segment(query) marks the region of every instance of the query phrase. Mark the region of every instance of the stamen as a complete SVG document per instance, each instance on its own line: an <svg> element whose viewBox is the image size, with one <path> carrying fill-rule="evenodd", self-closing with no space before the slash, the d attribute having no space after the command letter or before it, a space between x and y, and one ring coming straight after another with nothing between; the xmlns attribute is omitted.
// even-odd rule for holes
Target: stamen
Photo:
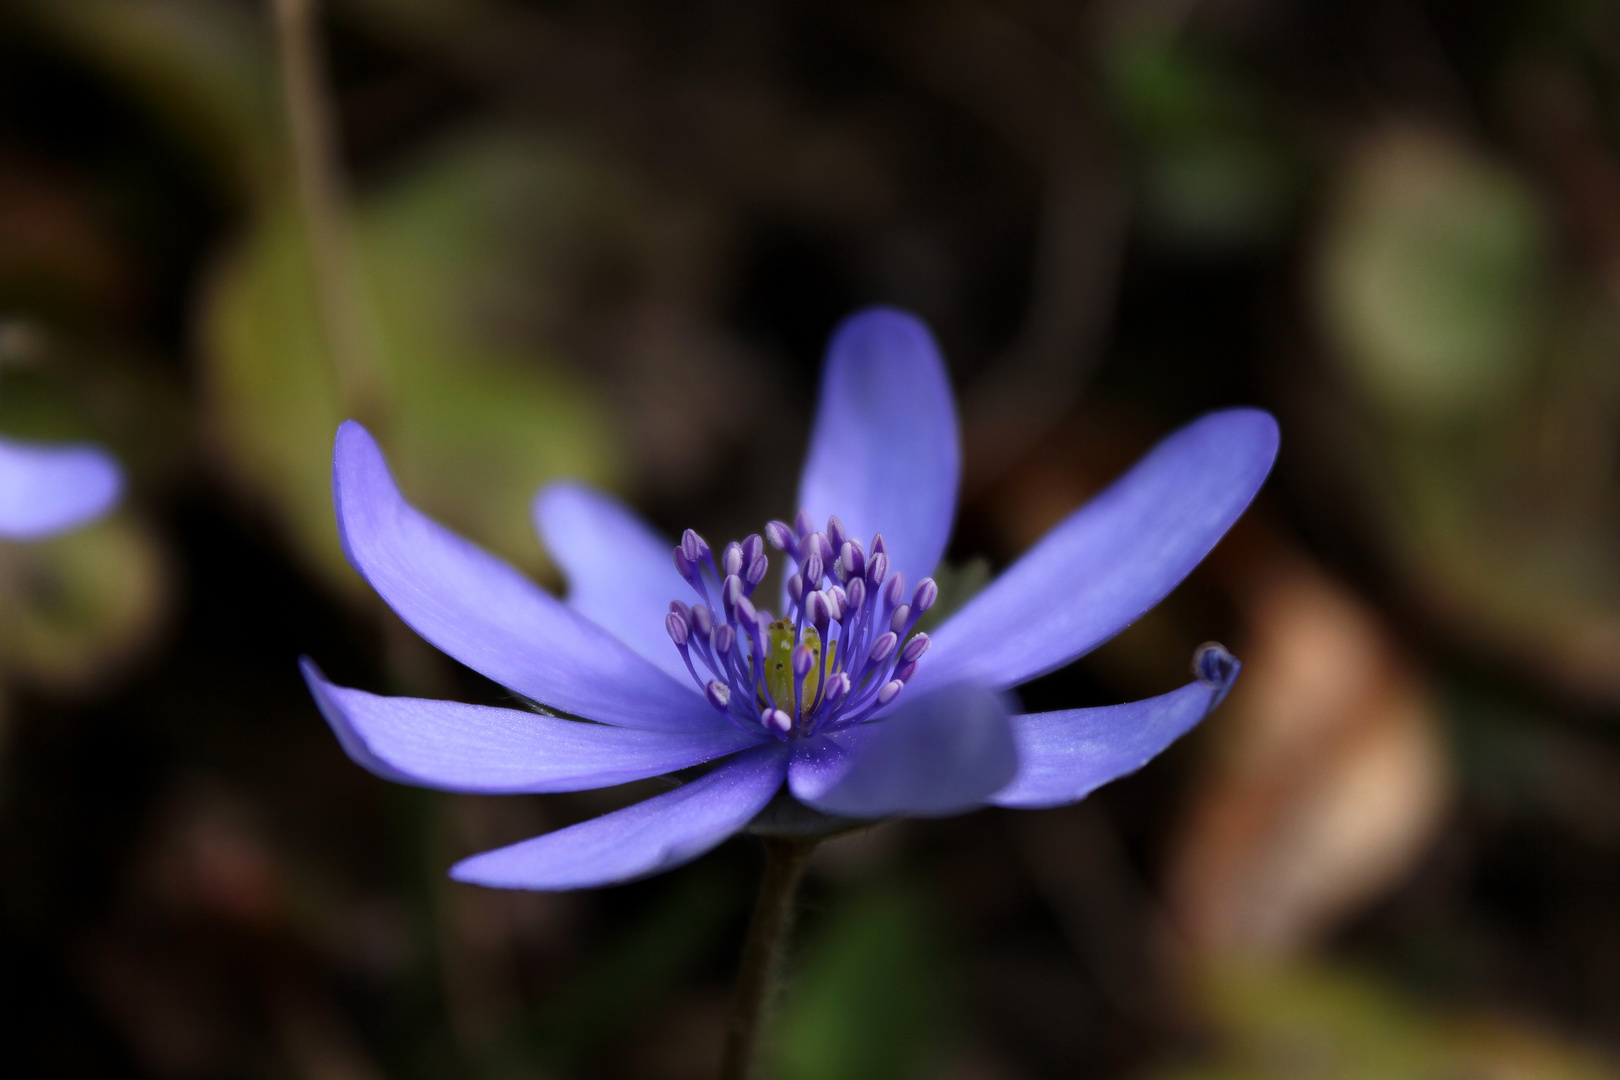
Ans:
<svg viewBox="0 0 1620 1080"><path fill-rule="evenodd" d="M884 634L875 641L870 651L869 656L872 662L882 664L894 651L898 642L898 636L892 631Z"/></svg>
<svg viewBox="0 0 1620 1080"><path fill-rule="evenodd" d="M898 572L889 577L884 587L884 598L887 605L892 608L900 604L903 596L905 583L903 574Z"/></svg>
<svg viewBox="0 0 1620 1080"><path fill-rule="evenodd" d="M700 564L711 556L711 550L705 540L692 529L686 529L682 536L681 549L687 561L692 564Z"/></svg>
<svg viewBox="0 0 1620 1080"><path fill-rule="evenodd" d="M689 632L688 624L679 612L671 612L666 616L665 623L666 629L676 647L683 650L687 647Z"/></svg>
<svg viewBox="0 0 1620 1080"><path fill-rule="evenodd" d="M810 594L805 605L807 618L820 634L825 635L826 631L831 619L831 611L824 594L818 591Z"/></svg>
<svg viewBox="0 0 1620 1080"><path fill-rule="evenodd" d="M909 624L911 611L910 606L906 604L900 604L894 611L890 620L890 629L896 633L903 633Z"/></svg>
<svg viewBox="0 0 1620 1080"><path fill-rule="evenodd" d="M830 515L828 521L826 533L834 549L841 549L843 545L848 539L848 535L842 522L836 515Z"/></svg>
<svg viewBox="0 0 1620 1080"><path fill-rule="evenodd" d="M817 531L809 514L800 510L792 524L771 520L760 533L724 545L718 557L698 533L687 529L674 553L675 566L704 601L690 605L673 600L665 617L665 629L709 702L745 730L763 730L782 739L800 738L862 722L892 702L914 675L931 642L925 633L907 638L919 616L938 601L938 585L930 578L921 579L908 602L904 574L892 571L882 534L873 535L869 549L833 514L824 532ZM780 620L750 599L769 571L767 544L793 559L785 585L790 607ZM715 677L699 676L698 661Z"/></svg>
<svg viewBox="0 0 1620 1080"><path fill-rule="evenodd" d="M866 562L864 553L855 541L847 541L841 546L838 565L840 581L847 581L860 578L864 574Z"/></svg>
<svg viewBox="0 0 1620 1080"><path fill-rule="evenodd" d="M796 541L792 528L783 522L774 520L765 525L765 536L771 545L779 550L786 550L791 548Z"/></svg>
<svg viewBox="0 0 1620 1080"><path fill-rule="evenodd" d="M806 586L812 588L819 586L824 570L824 565L819 551L812 549L802 562L801 571Z"/></svg>

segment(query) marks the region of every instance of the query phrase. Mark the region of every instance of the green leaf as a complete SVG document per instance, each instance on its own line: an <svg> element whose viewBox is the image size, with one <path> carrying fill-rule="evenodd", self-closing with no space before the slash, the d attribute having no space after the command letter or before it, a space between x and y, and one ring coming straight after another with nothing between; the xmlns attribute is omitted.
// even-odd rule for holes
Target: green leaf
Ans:
<svg viewBox="0 0 1620 1080"><path fill-rule="evenodd" d="M547 480L566 475L608 485L619 475L619 457L603 407L537 342L536 322L582 230L612 218L611 188L567 150L523 137L498 133L448 143L359 204L357 238L367 295L366 320L375 331L380 437L407 494L424 510L521 565L542 565L527 511L534 492ZM284 199L265 206L238 249L222 264L204 298L202 323L213 429L237 480L273 509L308 562L338 584L356 585L339 552L328 487L334 429L348 415L320 334L311 266L299 215Z"/></svg>
<svg viewBox="0 0 1620 1080"><path fill-rule="evenodd" d="M1533 374L1548 329L1549 227L1536 196L1516 174L1441 132L1395 125L1359 145L1348 161L1343 182L1329 210L1319 255L1318 298L1325 326L1352 379L1381 407L1397 418L1418 423L1478 418L1481 412L1511 400Z"/></svg>

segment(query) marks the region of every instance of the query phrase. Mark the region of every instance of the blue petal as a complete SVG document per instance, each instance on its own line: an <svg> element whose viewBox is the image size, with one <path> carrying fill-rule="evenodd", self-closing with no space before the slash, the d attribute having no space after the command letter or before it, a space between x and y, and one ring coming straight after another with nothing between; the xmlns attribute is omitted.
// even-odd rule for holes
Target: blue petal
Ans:
<svg viewBox="0 0 1620 1080"><path fill-rule="evenodd" d="M800 485L799 506L808 510L820 529L829 515L838 514L851 535L868 544L875 531L884 534L891 567L903 572L911 585L932 572L942 556L951 532L961 474L958 422L947 372L928 328L916 317L894 309L873 308L850 317L836 330L828 350L815 425Z"/></svg>
<svg viewBox="0 0 1620 1080"><path fill-rule="evenodd" d="M686 683L691 678L665 629L664 617L671 599L692 599L690 586L676 573L672 561L673 544L663 539L632 512L610 496L576 483L549 484L534 500L533 517L543 543L569 580L568 604L676 679Z"/></svg>
<svg viewBox="0 0 1620 1080"><path fill-rule="evenodd" d="M376 442L360 424L348 420L338 431L332 479L340 537L347 559L406 623L443 652L520 694L563 712L622 727L691 731L706 730L727 724L690 683L678 683L606 632L533 584L512 567L423 515L401 497Z"/></svg>
<svg viewBox="0 0 1620 1080"><path fill-rule="evenodd" d="M662 872L698 857L744 827L777 793L786 770L787 749L774 742L729 758L707 774L679 788L618 811L532 839L470 857L455 865L449 875L456 880L491 887L538 890L567 890L615 884Z"/></svg>
<svg viewBox="0 0 1620 1080"><path fill-rule="evenodd" d="M1057 526L1032 549L932 635L932 645L913 683L922 686L961 678L1009 688L1067 663L1117 634L1167 595L1205 556L1245 510L1269 472L1277 450L1278 428L1269 413L1237 408L1205 416L1166 438L1124 476Z"/></svg>
<svg viewBox="0 0 1620 1080"><path fill-rule="evenodd" d="M942 816L977 807L1014 777L1019 764L1002 695L981 687L967 685L949 687L900 702L882 718L797 746L789 772L789 786L796 798L822 811L846 817L874 819L898 815Z"/></svg>
<svg viewBox="0 0 1620 1080"><path fill-rule="evenodd" d="M696 732L648 731L568 720L525 711L469 705L457 702L382 696L330 684L307 657L300 665L313 696L350 758L385 779L445 790L490 794L574 791L609 786L672 772L753 746L761 739L731 728Z"/></svg>
<svg viewBox="0 0 1620 1080"><path fill-rule="evenodd" d="M1019 770L1012 782L986 801L999 806L1026 809L1052 807L1080 801L1098 787L1139 769L1210 713L1224 696L1231 681L1224 686L1197 681L1158 697L1119 705L1017 716L1012 718L1012 732L1018 748Z"/></svg>
<svg viewBox="0 0 1620 1080"><path fill-rule="evenodd" d="M104 514L116 504L122 492L122 473L117 463L102 450L86 445L55 445L0 439L0 536L15 539L35 539L78 527Z"/></svg>

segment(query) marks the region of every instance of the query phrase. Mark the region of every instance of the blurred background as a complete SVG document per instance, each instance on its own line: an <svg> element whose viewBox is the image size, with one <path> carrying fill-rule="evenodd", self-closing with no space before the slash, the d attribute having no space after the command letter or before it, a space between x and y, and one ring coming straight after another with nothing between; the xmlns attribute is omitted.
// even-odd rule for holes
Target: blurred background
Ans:
<svg viewBox="0 0 1620 1080"><path fill-rule="evenodd" d="M426 647L382 608L338 554L326 475L335 425L352 414L374 425L417 504L558 588L526 517L529 497L549 477L579 476L618 491L666 530L738 536L790 511L823 343L838 318L871 301L911 307L938 332L962 403L967 477L945 596L957 603L1172 427L1212 407L1249 402L1275 411L1285 433L1279 469L1246 519L1171 600L1091 657L1024 689L1031 709L1114 702L1179 686L1195 645L1215 637L1245 660L1244 677L1222 710L1148 769L1067 810L891 824L833 842L818 855L770 1060L784 1080L1123 1078L1150 1080L1620 1078L1620 6L1600 0L943 0L937 1L329 0L307 21L288 0L3 0L0 4L0 432L104 442L129 466L134 490L114 518L60 540L0 548L0 1031L8 1076L177 1078L707 1078L762 853L745 837L677 872L622 888L562 895L481 892L444 878L453 859L644 798L648 785L570 796L486 799L386 785L346 761L296 677L302 652L347 685L500 704L503 693Z"/></svg>

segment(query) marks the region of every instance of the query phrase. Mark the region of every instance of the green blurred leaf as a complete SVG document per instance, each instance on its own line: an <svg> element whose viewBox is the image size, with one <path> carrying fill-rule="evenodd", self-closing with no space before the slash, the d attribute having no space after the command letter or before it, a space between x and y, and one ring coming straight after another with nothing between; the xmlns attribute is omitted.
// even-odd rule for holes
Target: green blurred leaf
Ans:
<svg viewBox="0 0 1620 1080"><path fill-rule="evenodd" d="M611 231L611 187L564 149L511 135L496 134L450 143L359 205L357 233L378 347L382 437L403 487L425 510L519 563L538 567L540 554L528 518L529 501L541 483L564 474L607 484L618 474L618 457L602 407L535 342L550 294L583 233L596 225ZM299 215L285 202L266 206L237 251L222 265L204 299L203 336L210 380L213 429L241 483L277 509L299 549L336 582L355 584L339 553L330 501L329 475L332 434L346 413L319 334L309 260Z"/></svg>
<svg viewBox="0 0 1620 1080"><path fill-rule="evenodd" d="M919 1075L941 1055L951 1007L947 967L928 892L903 882L885 881L863 887L840 898L795 965L772 1047L777 1075L784 1080L896 1080Z"/></svg>
<svg viewBox="0 0 1620 1080"><path fill-rule="evenodd" d="M1548 324L1549 248L1548 224L1536 196L1517 175L1442 132L1410 126L1390 126L1354 149L1330 210L1319 252L1318 294L1324 323L1352 378L1381 406L1397 417L1417 422L1477 418L1481 409L1505 402L1528 382L1543 349Z"/></svg>
<svg viewBox="0 0 1620 1080"><path fill-rule="evenodd" d="M1104 52L1102 69L1115 110L1136 145L1143 217L1166 240L1203 245L1231 245L1275 236L1294 208L1300 169L1277 132L1264 99L1252 92L1233 67L1157 21L1153 13L1128 15Z"/></svg>
<svg viewBox="0 0 1620 1080"><path fill-rule="evenodd" d="M83 686L143 644L155 628L163 610L168 581L159 545L146 527L129 515L117 515L78 530L38 543L0 545L0 665L8 675L64 689Z"/></svg>
<svg viewBox="0 0 1620 1080"><path fill-rule="evenodd" d="M1299 965L1290 967L1220 967L1210 971L1203 987L1203 999L1222 1036L1222 1049L1217 1062L1159 1073L1159 1080L1429 1080L1613 1080L1620 1073L1594 1053L1501 1017L1449 1016L1419 1007L1376 979L1322 966Z"/></svg>

